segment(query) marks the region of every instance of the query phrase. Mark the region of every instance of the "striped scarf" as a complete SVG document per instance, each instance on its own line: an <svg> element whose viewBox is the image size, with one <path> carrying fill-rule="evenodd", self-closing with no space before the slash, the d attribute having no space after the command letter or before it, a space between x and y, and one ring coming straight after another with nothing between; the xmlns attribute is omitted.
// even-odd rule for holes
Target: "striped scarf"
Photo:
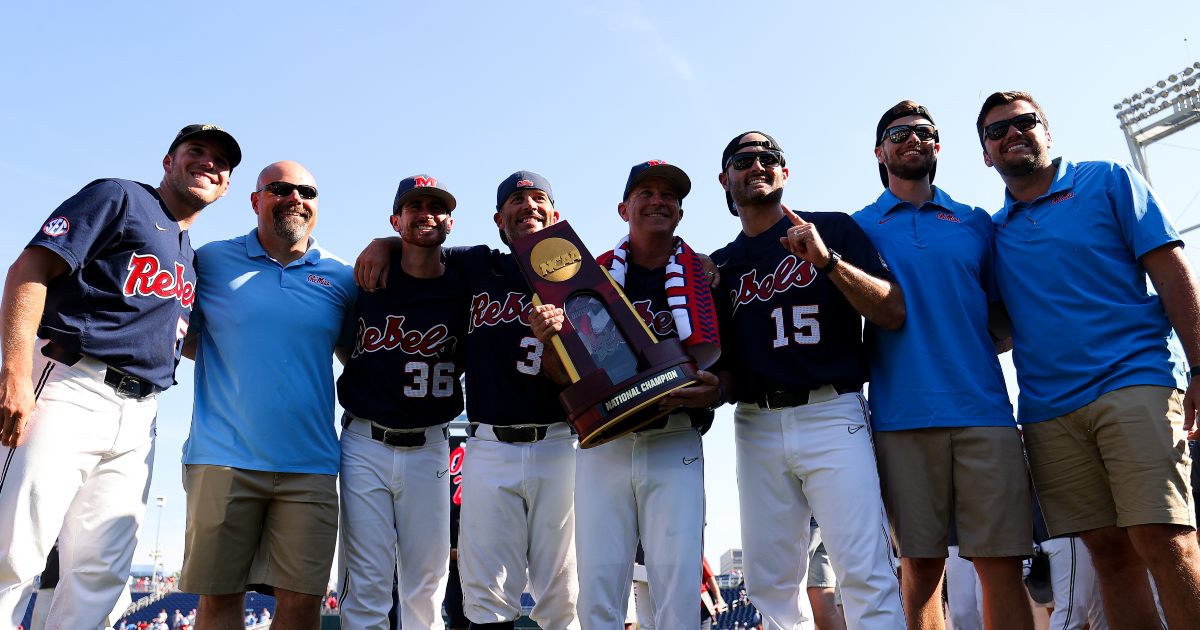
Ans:
<svg viewBox="0 0 1200 630"><path fill-rule="evenodd" d="M720 355L719 338L716 309L707 280L707 276L700 258L680 237L676 236L673 242L674 250L667 264L665 274L665 287L667 299L678 336L685 348L696 360L699 367L705 369L714 363ZM625 234L614 249L597 257L597 262L608 269L610 275L617 284L624 287L630 238Z"/></svg>

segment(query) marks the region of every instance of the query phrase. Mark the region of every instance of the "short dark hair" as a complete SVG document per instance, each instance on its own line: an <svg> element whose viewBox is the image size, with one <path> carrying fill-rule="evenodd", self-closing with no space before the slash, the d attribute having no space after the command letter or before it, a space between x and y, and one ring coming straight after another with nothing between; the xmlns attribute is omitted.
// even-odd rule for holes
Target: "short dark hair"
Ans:
<svg viewBox="0 0 1200 630"><path fill-rule="evenodd" d="M985 148L984 121L991 109L1017 101L1025 101L1031 104L1037 113L1043 125L1049 130L1048 121L1043 109L1030 93L1022 91L1000 91L992 94L986 98L981 107L976 123L977 132L981 145Z"/></svg>

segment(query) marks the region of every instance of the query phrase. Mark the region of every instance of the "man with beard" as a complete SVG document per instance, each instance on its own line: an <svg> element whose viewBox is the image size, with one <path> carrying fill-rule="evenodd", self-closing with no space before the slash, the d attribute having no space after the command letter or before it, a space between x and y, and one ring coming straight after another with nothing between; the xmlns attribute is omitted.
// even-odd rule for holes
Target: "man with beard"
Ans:
<svg viewBox="0 0 1200 630"><path fill-rule="evenodd" d="M845 213L791 212L780 204L788 173L779 143L762 132L746 132L732 139L723 152L720 177L732 212L741 219L742 231L733 242L711 255L722 271L717 303L722 312L723 359L732 373L737 463L742 522L743 538L746 588L769 629L793 629L812 616L804 593L810 518L814 513L840 584L849 628L899 628L905 625L885 522L862 389L868 374L861 338L862 317L884 329L897 330L905 321L904 296L881 257L858 225Z"/></svg>
<svg viewBox="0 0 1200 630"><path fill-rule="evenodd" d="M127 180L103 179L92 182L57 208L9 269L2 307L3 366L0 372L0 444L6 447L0 472L0 598L0 626L16 627L24 616L34 577L41 569L57 537L59 541L61 577L47 616L48 628L99 628L120 596L129 572L150 481L156 418L156 394L173 385L179 350L188 327L196 283L194 257L187 230L203 209L224 195L242 154L235 139L215 125L188 125L177 134L162 162L164 176L158 188Z"/></svg>
<svg viewBox="0 0 1200 630"><path fill-rule="evenodd" d="M1195 517L1189 498L1190 458L1186 450L1187 433L1194 430L1200 392L1196 377L1200 374L1200 305L1194 273L1182 249L1183 242L1144 179L1129 167L1108 162L1073 162L1048 156L1052 141L1044 111L1027 92L996 92L984 101L976 123L986 166L995 166L1006 186L1004 207L994 216L997 284L1012 321L1012 340L1019 387L1018 420L1023 427L1030 468L1050 536L1078 533L1093 555L1110 624L1114 627L1148 627L1158 624L1146 569L1153 575L1169 627L1194 628L1200 616L1200 553L1194 533ZM1147 275L1158 293L1148 291Z"/></svg>
<svg viewBox="0 0 1200 630"><path fill-rule="evenodd" d="M250 588L274 594L277 603L275 624L290 628L317 628L321 602L330 573L338 523L336 483L340 452L333 424L333 379L331 358L356 295L351 267L316 244L310 235L317 221L317 186L311 174L300 164L285 161L269 165L260 174L251 201L259 225L247 235L206 245L197 251L200 289L189 347L194 344L196 364L195 400L191 431L183 450L184 482L188 502L181 589L201 595L197 626L223 629L241 627L245 591Z"/></svg>
<svg viewBox="0 0 1200 630"><path fill-rule="evenodd" d="M351 320L357 330L353 349L338 383L338 398L345 410L341 439L342 575L340 615L345 628L387 630L393 578L398 566L399 608L401 627L443 629L440 607L446 590L450 545L450 503L447 499L448 425L463 409L461 351L467 324L466 298L458 272L443 263L441 247L453 227L454 196L434 176L416 175L401 180L392 208L391 225L405 245L394 262L387 289L360 293Z"/></svg>
<svg viewBox="0 0 1200 630"><path fill-rule="evenodd" d="M884 500L901 556L905 611L910 629L943 629L941 593L951 522L956 523L961 556L973 560L982 588L986 628L1032 628L1032 614L1022 581L1022 558L1032 553L1030 499L1021 443L988 324L989 302L996 301L992 269L993 226L987 212L957 202L933 184L940 147L938 131L927 108L907 99L888 109L877 123L875 153L885 189L876 201L854 215L905 290L906 322L898 331L868 324L867 341L871 371L870 416Z"/></svg>
<svg viewBox="0 0 1200 630"><path fill-rule="evenodd" d="M579 629L575 606L578 595L574 526L575 455L578 445L557 396L559 390L543 372L544 345L532 332L528 318L533 307L530 290L512 254L480 245L447 251L447 264L461 273L470 299L466 355L466 404L469 421L467 448L470 458L463 471L458 561L467 615L474 630L511 630L521 610L520 598L527 581L536 603L529 616L546 630ZM536 172L516 171L498 185L495 221L505 245L559 221L550 183ZM365 289L372 290L387 283L388 258L396 254L396 238L368 246L356 264L356 278Z"/></svg>
<svg viewBox="0 0 1200 630"><path fill-rule="evenodd" d="M673 413L642 429L577 454L576 478L588 480L576 495L576 532L580 579L579 611L583 630L619 628L624 618L632 583L633 563L639 541L643 542L645 566L654 603L653 627L663 629L693 627L701 599L694 580L701 567L704 508L704 482L701 434L712 422L714 408L723 402L718 376L707 371L720 355L716 326L703 324L714 320L715 310L701 258L674 233L683 215L682 202L692 185L684 170L657 159L632 166L617 212L629 225L629 232L614 249L596 258L622 289L657 339L678 338L698 363L700 383L674 391L658 403ZM544 303L531 314L531 327L545 345L560 331L567 316L561 307ZM556 380L569 384L564 371Z"/></svg>

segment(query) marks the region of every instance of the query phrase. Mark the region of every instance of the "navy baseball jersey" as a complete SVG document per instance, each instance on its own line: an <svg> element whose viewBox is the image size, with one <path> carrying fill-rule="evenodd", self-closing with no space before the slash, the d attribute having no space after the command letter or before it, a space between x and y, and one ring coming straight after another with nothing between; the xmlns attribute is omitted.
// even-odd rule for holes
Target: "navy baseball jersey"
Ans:
<svg viewBox="0 0 1200 630"><path fill-rule="evenodd" d="M813 266L788 252L778 241L792 225L786 216L767 231L752 238L741 232L733 242L710 255L720 269L721 279L717 297L725 366L734 371L737 400L751 402L770 392L808 390L830 384L843 391L858 390L868 378L868 368L862 340L862 318L831 280ZM892 274L861 228L849 215L835 212L797 212L800 217L815 225L826 246L840 253L846 261L876 277L892 281Z"/></svg>
<svg viewBox="0 0 1200 630"><path fill-rule="evenodd" d="M631 263L627 266L623 291L635 310L658 339L679 338L665 290L666 268L648 269L636 264ZM711 424L715 415L713 411L704 409L686 409L688 414L696 424L706 427ZM723 365L719 360L717 366ZM714 370L719 368L709 367Z"/></svg>
<svg viewBox="0 0 1200 630"><path fill-rule="evenodd" d="M566 421L566 414L558 399L559 388L548 378L541 374L543 351L550 351L534 335L528 323L528 316L532 306L531 292L513 255L481 245L467 248L449 248L446 253L447 265L458 268L470 295L466 358L466 404L470 421L500 426L555 423Z"/></svg>
<svg viewBox="0 0 1200 630"><path fill-rule="evenodd" d="M44 247L58 254L70 267L70 272L50 283L37 336L109 364L164 389L174 384L174 370L181 352L195 296L196 280L193 249L187 232L182 230L152 186L128 180L102 179L90 183L56 209L28 245Z"/></svg>
<svg viewBox="0 0 1200 630"><path fill-rule="evenodd" d="M390 268L388 288L375 292L360 291L352 318L355 328L354 347L336 386L341 405L353 414L395 429L423 428L449 422L463 410L463 396L459 377L463 368L462 356L467 324L466 294L458 270L448 267L444 276L436 278L415 278L404 272L397 257Z"/></svg>

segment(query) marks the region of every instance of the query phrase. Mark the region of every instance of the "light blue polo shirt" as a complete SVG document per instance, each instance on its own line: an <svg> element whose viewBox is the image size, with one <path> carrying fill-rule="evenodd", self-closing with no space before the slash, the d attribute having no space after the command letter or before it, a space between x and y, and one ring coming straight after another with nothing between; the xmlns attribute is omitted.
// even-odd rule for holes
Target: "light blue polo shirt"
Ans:
<svg viewBox="0 0 1200 630"><path fill-rule="evenodd" d="M191 327L198 331L194 407L190 435L183 448L183 463L217 465L264 471L337 475L340 451L334 426L333 353L357 294L351 266L310 240L306 255L284 267L270 257L257 239L257 229L244 236L205 245L197 251L198 291Z"/></svg>
<svg viewBox="0 0 1200 630"><path fill-rule="evenodd" d="M887 261L905 294L906 320L899 330L889 331L868 323L865 331L871 370L869 396L872 428L878 432L937 427L1015 426L1012 410L993 343L987 329L989 301L995 300L992 267L992 223L987 212L957 202L935 186L933 199L917 208L886 189L874 203L852 215Z"/></svg>
<svg viewBox="0 0 1200 630"><path fill-rule="evenodd" d="M1163 211L1144 179L1130 167L1102 161L1074 163L1056 158L1056 177L1048 192L1030 203L1015 201L1006 189L1004 207L995 215L997 283L1013 322L1014 359L1019 383L1018 418L1023 424L1043 421L1069 413L1118 388L1136 385L1156 385L1186 389L1186 360L1158 296L1148 290L1146 273L1139 260L1143 254L1181 238Z"/></svg>

